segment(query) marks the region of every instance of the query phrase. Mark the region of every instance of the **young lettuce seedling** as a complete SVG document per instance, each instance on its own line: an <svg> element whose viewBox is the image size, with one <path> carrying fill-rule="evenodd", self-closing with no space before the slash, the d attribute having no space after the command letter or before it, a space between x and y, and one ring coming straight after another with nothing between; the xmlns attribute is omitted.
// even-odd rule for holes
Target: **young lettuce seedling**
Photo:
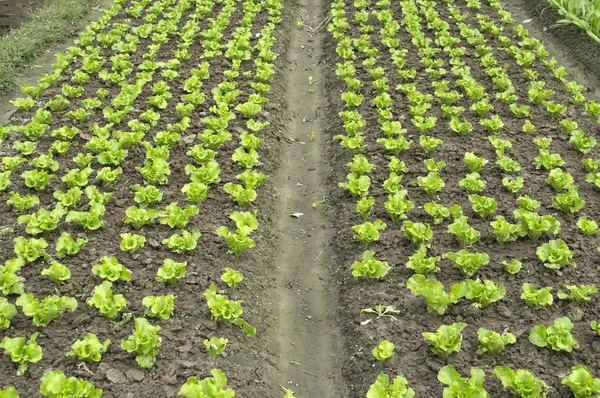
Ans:
<svg viewBox="0 0 600 398"><path fill-rule="evenodd" d="M455 369L452 365L446 365L440 369L438 376L438 380L447 386L444 390L444 394L448 397L459 397L463 396L470 397L490 398L483 386L485 378L485 374L483 370L479 368L471 368L470 371L471 377L467 379L462 377Z"/></svg>
<svg viewBox="0 0 600 398"><path fill-rule="evenodd" d="M483 328L479 328L477 333L479 341L481 345L476 352L479 355L485 353L492 355L496 355L502 353L504 350L506 345L513 344L516 342L516 337L511 333L505 331L501 334L497 332L487 329Z"/></svg>
<svg viewBox="0 0 600 398"><path fill-rule="evenodd" d="M84 338L76 341L71 346L72 350L65 354L68 356L76 356L80 360L93 363L96 362L100 362L102 354L106 351L111 342L108 338L103 344L94 333L87 333Z"/></svg>
<svg viewBox="0 0 600 398"><path fill-rule="evenodd" d="M214 336L209 339L211 340L205 339L204 344L207 350L211 355L212 360L215 360L217 356L223 353L228 342L228 338L219 338Z"/></svg>
<svg viewBox="0 0 600 398"><path fill-rule="evenodd" d="M200 393L204 395L204 391L211 391L212 394L217 397L228 398L233 398L235 395L235 391L229 388L225 388L227 382L227 378L223 372L218 369L212 369L211 372L212 377L207 377L201 380L199 380L193 376L189 377L184 385L182 385L177 395L187 398L201 397Z"/></svg>
<svg viewBox="0 0 600 398"><path fill-rule="evenodd" d="M379 361L382 362L392 357L394 354L395 345L387 340L382 340L372 351L373 356Z"/></svg>
<svg viewBox="0 0 600 398"><path fill-rule="evenodd" d="M162 329L158 326L153 326L144 318L135 318L135 331L125 340L121 340L121 347L129 353L134 352L136 353L136 361L140 367L148 369L154 365L162 340L158 333Z"/></svg>
<svg viewBox="0 0 600 398"><path fill-rule="evenodd" d="M513 395L520 397L545 397L550 389L550 387L541 379L535 377L531 372L522 369L514 370L505 366L496 366L493 371L493 376L497 377L505 388L509 389Z"/></svg>
<svg viewBox="0 0 600 398"><path fill-rule="evenodd" d="M594 378L590 370L585 365L576 365L571 370L569 374L562 379L562 384L568 386L576 398L592 397L596 395L600 394L600 379Z"/></svg>
<svg viewBox="0 0 600 398"><path fill-rule="evenodd" d="M446 358L451 354L460 351L461 347L462 337L461 333L467 325L466 323L459 322L448 325L441 325L436 332L423 332L422 335L432 346L432 352L441 358Z"/></svg>
<svg viewBox="0 0 600 398"><path fill-rule="evenodd" d="M43 353L41 348L37 343L36 339L40 333L33 333L28 340L22 337L11 338L6 335L0 343L0 348L4 349L5 353L11 357L12 361L19 364L17 372L17 376L21 376L24 375L30 363L38 363L42 358Z"/></svg>
<svg viewBox="0 0 600 398"><path fill-rule="evenodd" d="M572 336L571 331L574 326L568 316L554 319L554 323L552 326L548 327L542 324L533 327L530 331L529 339L532 344L543 348L547 347L557 351L565 351L569 352L579 347L578 342Z"/></svg>
<svg viewBox="0 0 600 398"><path fill-rule="evenodd" d="M40 392L44 397L53 398L68 398L76 396L80 396L88 398L98 398L102 397L103 391L87 381L73 377L67 378L62 371L58 370L48 371L41 377Z"/></svg>

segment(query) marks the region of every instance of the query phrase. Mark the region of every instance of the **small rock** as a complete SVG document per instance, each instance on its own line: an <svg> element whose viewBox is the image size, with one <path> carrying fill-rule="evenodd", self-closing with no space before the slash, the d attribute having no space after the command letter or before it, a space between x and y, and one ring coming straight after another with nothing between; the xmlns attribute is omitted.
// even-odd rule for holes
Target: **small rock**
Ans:
<svg viewBox="0 0 600 398"><path fill-rule="evenodd" d="M497 311L499 315L507 319L511 318L513 314L511 312L506 306L502 305L498 305L496 308Z"/></svg>
<svg viewBox="0 0 600 398"><path fill-rule="evenodd" d="M186 136L182 138L182 141L187 144L189 144L193 143L196 138L196 134L192 134L187 136Z"/></svg>
<svg viewBox="0 0 600 398"><path fill-rule="evenodd" d="M157 249L160 248L160 245L158 241L152 238L148 240L149 245L153 248Z"/></svg>
<svg viewBox="0 0 600 398"><path fill-rule="evenodd" d="M110 381L112 383L119 384L123 384L127 383L127 380L125 376L122 372L118 370L113 368L106 371L106 376L105 374L106 379Z"/></svg>
<svg viewBox="0 0 600 398"><path fill-rule="evenodd" d="M127 379L132 380L130 381L140 382L145 378L145 374L141 370L132 368L131 368L126 371L125 376L126 374Z"/></svg>
<svg viewBox="0 0 600 398"><path fill-rule="evenodd" d="M111 366L106 363L103 363L103 362L98 365L96 373L104 377L106 375L107 371L111 369L110 367Z"/></svg>

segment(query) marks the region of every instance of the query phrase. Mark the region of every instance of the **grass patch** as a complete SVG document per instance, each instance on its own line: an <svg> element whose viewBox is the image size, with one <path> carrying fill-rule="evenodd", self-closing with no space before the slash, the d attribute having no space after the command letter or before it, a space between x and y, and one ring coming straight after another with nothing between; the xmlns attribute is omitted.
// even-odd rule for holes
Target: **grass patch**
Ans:
<svg viewBox="0 0 600 398"><path fill-rule="evenodd" d="M88 13L93 5L98 2L95 0L49 0L38 10L19 28L0 38L0 96L8 93L15 88L15 76L27 66L41 53L54 43L64 40Z"/></svg>

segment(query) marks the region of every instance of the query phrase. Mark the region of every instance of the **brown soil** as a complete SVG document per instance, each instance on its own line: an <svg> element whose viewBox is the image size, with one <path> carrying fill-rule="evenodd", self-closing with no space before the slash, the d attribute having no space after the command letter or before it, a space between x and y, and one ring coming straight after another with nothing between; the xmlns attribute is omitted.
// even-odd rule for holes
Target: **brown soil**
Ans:
<svg viewBox="0 0 600 398"><path fill-rule="evenodd" d="M29 17L31 13L41 6L43 5L44 0L3 0L0 4L0 37L2 36L11 30L16 29Z"/></svg>
<svg viewBox="0 0 600 398"><path fill-rule="evenodd" d="M306 29L317 26L322 19L320 0L294 3L296 13L287 22L291 30L286 71L287 81L286 99L288 103L284 148L281 158L277 196L280 200L276 210L279 253L276 257L276 263L280 268L279 294L280 306L278 327L273 331L280 347L279 380L280 385L295 392L295 396L344 397L345 382L340 378L341 359L337 325L334 318L335 307L330 304L338 301L335 283L328 269L330 251L327 244L333 239L333 232L324 213L327 209L325 173L329 164L322 149L327 145L328 136L323 134L321 112L324 107L323 95L326 87L318 61L321 57L320 39L327 33L314 34L298 28L295 22L304 17ZM312 204L318 201L323 203L314 208Z"/></svg>

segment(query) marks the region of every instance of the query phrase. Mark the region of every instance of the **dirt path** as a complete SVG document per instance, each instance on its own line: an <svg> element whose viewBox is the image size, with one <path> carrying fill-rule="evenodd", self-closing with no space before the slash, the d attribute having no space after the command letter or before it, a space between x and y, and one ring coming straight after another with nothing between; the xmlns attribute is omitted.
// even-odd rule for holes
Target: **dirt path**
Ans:
<svg viewBox="0 0 600 398"><path fill-rule="evenodd" d="M328 233L325 214L328 204L325 197L326 187L324 176L326 164L323 151L326 139L321 132L322 99L325 86L322 82L318 65L321 54L321 36L294 27L288 51L288 88L287 95L289 126L284 135L287 141L282 156L280 175L280 205L278 210L279 254L277 261L281 269L280 290L280 328L276 331L279 341L281 354L278 368L282 371L280 385L295 392L297 397L330 397L339 396L333 382L341 366L336 361L334 315L335 306L327 304L335 302L326 288L332 282L326 268ZM296 5L295 11L304 17L306 26L315 27L322 21L320 0L309 0L305 3ZM317 201L321 202L315 209L312 204Z"/></svg>

